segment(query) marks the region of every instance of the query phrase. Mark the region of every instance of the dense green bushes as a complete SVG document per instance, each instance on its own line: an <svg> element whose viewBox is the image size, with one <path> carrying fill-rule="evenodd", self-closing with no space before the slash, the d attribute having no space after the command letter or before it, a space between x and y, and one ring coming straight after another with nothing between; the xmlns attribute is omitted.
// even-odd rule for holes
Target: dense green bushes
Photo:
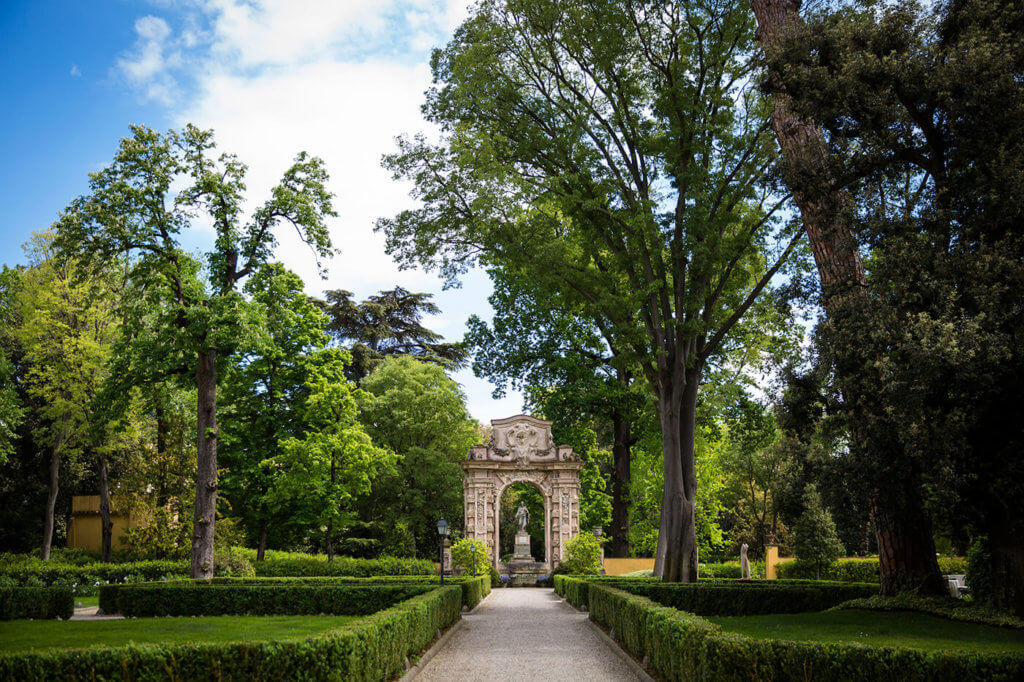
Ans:
<svg viewBox="0 0 1024 682"><path fill-rule="evenodd" d="M253 563L257 576L343 576L366 577L390 575L431 575L437 572L432 562L422 559L406 559L391 557L383 557L376 559L361 559L346 557L336 557L330 563L321 555L291 554L282 552L268 553L267 561Z"/></svg>
<svg viewBox="0 0 1024 682"><path fill-rule="evenodd" d="M459 619L462 601L459 587L453 585L435 589L360 620L315 637L291 640L218 644L189 644L62 650L3 655L0 659L0 679L33 680L128 679L199 679L274 680L295 678L382 681L393 679L402 671L406 657L427 647L439 631Z"/></svg>
<svg viewBox="0 0 1024 682"><path fill-rule="evenodd" d="M365 615L386 609L398 602L434 589L430 584L387 585L287 584L264 585L256 584L211 585L202 581L176 583L105 586L101 591L101 606L105 613L120 613L127 617L245 615Z"/></svg>
<svg viewBox="0 0 1024 682"><path fill-rule="evenodd" d="M821 572L821 580L827 580L845 582L879 582L879 561L877 557L871 558L845 558L837 561ZM777 563L778 577L782 579L815 579L815 572L813 567L794 561ZM940 572L944 574L965 574L967 569L967 562L965 558L959 557L938 557Z"/></svg>
<svg viewBox="0 0 1024 682"><path fill-rule="evenodd" d="M0 587L0 620L70 618L74 610L74 597L71 587Z"/></svg>
<svg viewBox="0 0 1024 682"><path fill-rule="evenodd" d="M746 681L751 679L790 680L861 680L865 681L955 679L1012 680L1024 678L1024 657L1013 654L984 654L949 651L928 652L906 648L874 647L853 644L758 640L739 635L722 633L718 627L696 615L661 605L646 598L600 583L588 585L591 619L610 629L632 655L647 662L656 675L667 680L687 680Z"/></svg>
<svg viewBox="0 0 1024 682"><path fill-rule="evenodd" d="M730 562L699 564L699 578L722 579L741 579L741 569L739 561ZM765 565L763 561L750 561L751 576L756 579L763 579L765 576Z"/></svg>

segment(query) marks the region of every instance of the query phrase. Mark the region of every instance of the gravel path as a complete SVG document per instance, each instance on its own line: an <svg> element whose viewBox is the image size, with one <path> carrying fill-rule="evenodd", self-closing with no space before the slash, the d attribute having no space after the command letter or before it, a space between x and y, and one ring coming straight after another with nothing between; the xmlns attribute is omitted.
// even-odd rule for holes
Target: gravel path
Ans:
<svg viewBox="0 0 1024 682"><path fill-rule="evenodd" d="M550 589L526 588L503 588L494 590L472 615L463 615L464 624L418 675L415 681L502 680L547 680L596 682L600 680L634 681L639 679L620 657L603 642L587 622L587 614L578 612L564 602Z"/></svg>

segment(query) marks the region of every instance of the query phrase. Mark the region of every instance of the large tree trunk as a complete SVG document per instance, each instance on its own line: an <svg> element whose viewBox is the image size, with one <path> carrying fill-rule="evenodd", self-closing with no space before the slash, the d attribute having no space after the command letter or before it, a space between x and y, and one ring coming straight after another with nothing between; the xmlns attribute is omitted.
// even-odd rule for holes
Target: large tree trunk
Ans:
<svg viewBox="0 0 1024 682"><path fill-rule="evenodd" d="M939 572L930 519L925 513L915 491L911 490L907 495L905 504L890 503L873 507L872 511L879 543L880 594L891 597L903 591L913 591L924 594L946 594L947 590Z"/></svg>
<svg viewBox="0 0 1024 682"><path fill-rule="evenodd" d="M662 434L664 479L664 488L655 571L665 582L696 582L698 575L698 553L695 524L696 476L694 458L694 444L697 398L701 368L687 370L685 381L680 385L662 381L659 387L659 412Z"/></svg>
<svg viewBox="0 0 1024 682"><path fill-rule="evenodd" d="M106 456L100 455L99 460L99 469L98 473L100 500L101 532L101 560L108 563L111 557L112 541L112 531L113 525L111 517L108 477L108 465Z"/></svg>
<svg viewBox="0 0 1024 682"><path fill-rule="evenodd" d="M268 532L268 520L264 517L260 522L258 546L256 560L261 562L264 561Z"/></svg>
<svg viewBox="0 0 1024 682"><path fill-rule="evenodd" d="M820 126L801 119L793 112L789 95L776 89L773 93L773 111L770 122L778 141L787 167L820 178L819 191L808 193L793 191L794 201L799 208L819 274L826 315L832 318L866 294L866 277L855 237L844 215L849 199L846 193L833 187L828 167L828 147ZM876 509L875 517L880 555L889 558L880 562L882 593L889 594L888 589L901 584L917 584L932 592L935 585L942 589L935 556L934 540L930 534L920 535L921 519L931 528L915 491L912 502L899 509ZM750 0L758 24L757 37L767 53L793 29L800 26L799 10L802 0ZM916 489L917 480L905 484L907 490ZM878 522L880 517L886 525L885 533ZM920 557L930 553L930 563Z"/></svg>
<svg viewBox="0 0 1024 682"><path fill-rule="evenodd" d="M198 352L197 383L198 395L197 418L197 468L195 510L192 544L190 574L191 578L210 579L214 573L214 539L217 492L217 452L218 430L216 419L217 352L213 349Z"/></svg>
<svg viewBox="0 0 1024 682"><path fill-rule="evenodd" d="M49 473L49 485L47 501L45 512L43 537L40 557L47 561L50 557L54 526L55 507L58 494L59 486L60 446L55 446L51 454Z"/></svg>
<svg viewBox="0 0 1024 682"><path fill-rule="evenodd" d="M1003 509L998 514L999 518L990 524L991 532L989 541L992 583L992 599L994 604L1001 609L1014 612L1018 617L1024 617L1024 591L1021 587L1024 583L1024 528L1018 519L1010 518Z"/></svg>
<svg viewBox="0 0 1024 682"><path fill-rule="evenodd" d="M613 464L611 481L612 487L612 519L610 532L611 544L611 557L628 557L630 553L629 518L631 467L631 426L628 420L617 410L613 415L613 441L612 448Z"/></svg>

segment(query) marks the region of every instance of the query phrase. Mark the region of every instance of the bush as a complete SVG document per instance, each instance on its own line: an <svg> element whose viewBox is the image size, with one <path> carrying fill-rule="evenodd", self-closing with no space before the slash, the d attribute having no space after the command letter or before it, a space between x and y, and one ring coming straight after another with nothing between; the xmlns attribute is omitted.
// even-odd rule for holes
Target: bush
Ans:
<svg viewBox="0 0 1024 682"><path fill-rule="evenodd" d="M245 554L242 548L234 547L229 547L215 551L214 558L215 575L222 576L255 577L256 573L253 564Z"/></svg>
<svg viewBox="0 0 1024 682"><path fill-rule="evenodd" d="M361 559L346 557L337 557L329 563L324 555L315 555L268 551L264 562L254 562L256 576L357 576L368 577L382 575L413 575L430 576L436 572L433 562L423 559L407 559L391 557L383 557L376 559ZM255 558L255 550L244 550L247 554L251 552L250 560Z"/></svg>
<svg viewBox="0 0 1024 682"><path fill-rule="evenodd" d="M828 509L823 506L821 498L814 484L808 484L805 489L803 499L804 509L794 525L795 540L794 547L798 563L808 566L813 571L815 579L820 579L820 574L839 558L845 551L838 537L835 524Z"/></svg>
<svg viewBox="0 0 1024 682"><path fill-rule="evenodd" d="M991 559L987 537L982 536L976 539L968 549L965 571L967 585L970 587L972 600L982 604L991 602L993 594L992 582Z"/></svg>
<svg viewBox="0 0 1024 682"><path fill-rule="evenodd" d="M70 618L74 611L74 597L72 589L68 587L0 587L0 620Z"/></svg>
<svg viewBox="0 0 1024 682"><path fill-rule="evenodd" d="M0 679L35 680L73 679L200 679L275 680L296 678L383 681L395 678L402 672L406 658L425 649L439 631L459 619L462 599L459 588L453 585L435 589L360 620L314 637L279 641L248 641L229 643L197 643L56 650L7 654L0 658Z"/></svg>
<svg viewBox="0 0 1024 682"><path fill-rule="evenodd" d="M865 558L842 558L822 570L820 576L822 580L846 582L879 582L879 561L877 557ZM815 572L813 567L793 561L777 563L777 571L780 579L815 579ZM938 557L939 571L944 574L965 574L967 569L967 561L961 557Z"/></svg>
<svg viewBox="0 0 1024 682"><path fill-rule="evenodd" d="M907 592L891 597L875 596L863 599L857 599L838 605L835 609L860 609L884 611L913 611L940 616L952 620L1020 630L1024 630L1024 620L1008 614L987 605L980 605L974 602L951 597L925 597Z"/></svg>
<svg viewBox="0 0 1024 682"><path fill-rule="evenodd" d="M451 553L453 568L459 569L464 575L479 575L488 574L491 566L490 557L490 547L482 541L465 538L451 546Z"/></svg>
<svg viewBox="0 0 1024 682"><path fill-rule="evenodd" d="M702 564L699 565L698 575L700 578L719 579L741 579L741 569L738 561ZM765 565L763 561L750 561L751 575L753 578L762 579L765 577Z"/></svg>
<svg viewBox="0 0 1024 682"><path fill-rule="evenodd" d="M600 573L602 567L600 559L601 546L602 542L591 533L582 533L569 540L566 544L566 559L560 563L556 569L555 573L560 574L568 573L573 574L596 575Z"/></svg>
<svg viewBox="0 0 1024 682"><path fill-rule="evenodd" d="M731 680L744 681L752 679L799 680L903 681L909 679L1021 679L1024 675L1024 658L1016 654L982 654L973 652L941 651L928 652L909 648L875 647L842 643L825 643L754 639L740 635L722 633L717 626L696 615L663 606L643 597L597 582L588 585L591 619L609 628L635 658L646 660L656 676L668 680Z"/></svg>
<svg viewBox="0 0 1024 682"><path fill-rule="evenodd" d="M203 580L160 584L124 585L101 590L102 606L105 613L120 613L126 617L247 615L365 615L388 608L398 602L434 589L434 585L424 584L390 585L286 584L245 584L211 585Z"/></svg>

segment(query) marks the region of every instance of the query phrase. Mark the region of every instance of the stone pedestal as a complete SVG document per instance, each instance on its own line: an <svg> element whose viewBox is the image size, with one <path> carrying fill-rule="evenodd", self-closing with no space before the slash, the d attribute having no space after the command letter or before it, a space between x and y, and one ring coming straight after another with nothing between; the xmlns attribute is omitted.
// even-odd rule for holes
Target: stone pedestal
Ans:
<svg viewBox="0 0 1024 682"><path fill-rule="evenodd" d="M516 534L515 541L515 548L513 561L534 561L531 553L530 536L526 533L521 532Z"/></svg>

